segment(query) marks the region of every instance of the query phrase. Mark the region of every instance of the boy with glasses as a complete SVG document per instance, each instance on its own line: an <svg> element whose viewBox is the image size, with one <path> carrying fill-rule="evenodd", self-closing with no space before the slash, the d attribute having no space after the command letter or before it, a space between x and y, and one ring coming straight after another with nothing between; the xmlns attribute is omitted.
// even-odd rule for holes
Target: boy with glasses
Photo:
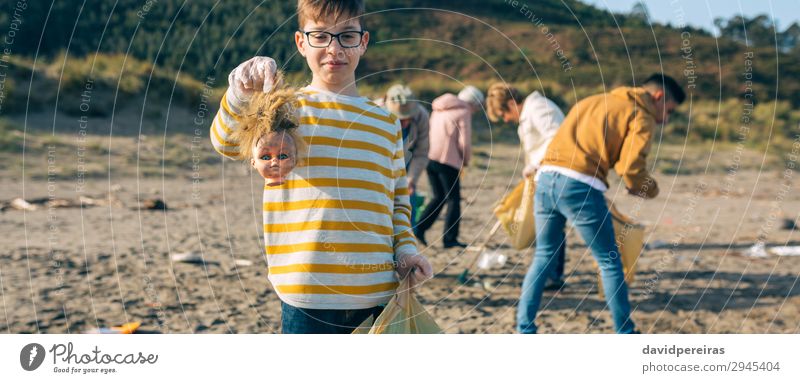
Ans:
<svg viewBox="0 0 800 383"><path fill-rule="evenodd" d="M265 186L263 200L264 233L270 280L282 303L282 332L287 333L350 333L367 317L378 314L394 293L398 283L394 272L411 278L414 285L432 276L431 264L417 252L416 241L411 231L408 185L405 169L401 129L397 118L358 94L355 82L355 70L368 45L369 33L363 29L361 18L364 12L363 0L298 0L299 29L295 34L295 45L313 73L311 84L301 89L297 109L300 135L307 145L307 156L282 185ZM238 128L241 114L254 92L271 90L278 64L269 57L256 57L241 64L229 75L229 86L211 129L211 140L216 150L225 156L233 156L243 149L228 138Z"/></svg>

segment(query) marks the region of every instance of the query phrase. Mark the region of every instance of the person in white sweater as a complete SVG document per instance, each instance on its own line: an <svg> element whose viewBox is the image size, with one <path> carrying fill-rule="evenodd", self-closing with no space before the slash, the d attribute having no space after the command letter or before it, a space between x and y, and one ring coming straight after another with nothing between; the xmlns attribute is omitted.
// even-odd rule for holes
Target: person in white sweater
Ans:
<svg viewBox="0 0 800 383"><path fill-rule="evenodd" d="M518 123L518 133L524 154L524 160L525 164L522 173L524 177L533 177L540 165L544 157L548 146L558 130L565 116L558 106L539 92L535 91L525 97L515 88L505 83L499 82L490 85L486 102L488 115L492 121L496 122L501 120L506 123ZM564 285L564 274L565 244L562 244L554 274L550 278L550 282L545 289L558 290Z"/></svg>

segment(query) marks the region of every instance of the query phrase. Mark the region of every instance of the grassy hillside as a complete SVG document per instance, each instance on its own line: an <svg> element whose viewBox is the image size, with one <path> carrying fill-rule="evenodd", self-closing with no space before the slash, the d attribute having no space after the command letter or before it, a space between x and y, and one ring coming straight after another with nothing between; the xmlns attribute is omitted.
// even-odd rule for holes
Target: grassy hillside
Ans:
<svg viewBox="0 0 800 383"><path fill-rule="evenodd" d="M432 78L436 85L449 82L448 75L461 80L488 81L502 76L513 81L533 81L594 91L607 84L629 83L655 70L661 70L688 81L683 72L690 65L695 71L697 96L708 98L726 98L740 92L744 51L754 51L757 90L767 96L774 95L800 105L800 54L777 52L774 45L760 44L749 48L733 39L716 39L702 31L649 25L632 16L611 14L573 0L510 1L504 0L446 2L425 0L372 0L367 2L369 14L363 19L372 34L372 47L359 71L369 84L379 84L398 77L426 83ZM17 55L53 58L65 52L73 56L90 56L98 52L128 55L168 71L184 73L200 80L210 76L224 80L224 75L238 63L254 55L260 54L274 57L291 72L298 72L307 77L307 70L295 51L292 35L297 28L293 1L213 0L139 2L130 0L91 2L73 0L57 2L29 2L12 51ZM4 0L1 7L7 11L0 14L0 26L9 26L16 0ZM681 56L684 42L691 45L691 63ZM421 72L415 69L396 71L403 68L417 68L441 73ZM388 69L390 73L374 75Z"/></svg>
<svg viewBox="0 0 800 383"><path fill-rule="evenodd" d="M750 134L744 140L748 145L790 137L798 131L800 98L800 49L769 44L770 33L751 34L743 41L732 20L727 26L730 37L716 38L704 31L649 24L636 16L611 14L573 0L510 1L506 0L464 0L457 3L425 0L370 0L364 21L373 38L357 73L363 94L378 95L393 81L409 82L426 101L445 91L457 90L466 82L482 86L501 79L515 84L526 91L543 90L566 110L578 99L614 86L631 84L654 71L665 71L691 87L692 111L685 105L666 131L665 138L676 142L702 140L736 140L743 108L742 93L750 86L757 102ZM189 117L207 104L213 108L226 85L226 74L238 63L254 55L274 56L299 85L311 78L291 39L296 28L293 1L270 2L253 0L136 1L100 2L68 1L52 2L28 2L28 8L20 12L24 23L14 23L16 1L3 0L0 16L0 31L18 26L6 74L1 115L18 121L24 113L55 112L81 117L81 95L89 82L92 87L90 115L109 118L108 125L127 122L113 116L114 111L127 108L132 120L141 116L156 131L171 132L177 120L170 115L181 108ZM133 126L114 132L136 134L142 127Z"/></svg>

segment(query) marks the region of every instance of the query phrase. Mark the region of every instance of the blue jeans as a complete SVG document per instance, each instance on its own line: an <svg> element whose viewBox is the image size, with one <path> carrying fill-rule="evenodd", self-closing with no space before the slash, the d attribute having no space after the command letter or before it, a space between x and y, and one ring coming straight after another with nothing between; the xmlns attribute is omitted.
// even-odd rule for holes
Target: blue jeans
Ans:
<svg viewBox="0 0 800 383"><path fill-rule="evenodd" d="M549 277L549 280L555 283L564 280L565 259L565 255L566 243L564 242L559 248L556 257L556 264L552 272Z"/></svg>
<svg viewBox="0 0 800 383"><path fill-rule="evenodd" d="M348 310L316 309L308 309L300 308L281 302L282 314L281 312L282 333L287 334L350 334L365 320L371 315L374 315L373 319L377 318L383 310L383 306L378 306L366 309Z"/></svg>
<svg viewBox="0 0 800 383"><path fill-rule="evenodd" d="M554 172L545 172L540 175L537 183L534 206L536 230L536 248L534 260L524 279L517 314L517 330L521 333L535 333L537 329L534 322L540 304L544 286L547 278L556 266L556 256L565 243L564 229L567 219L571 220L591 251L600 268L606 300L614 321L614 326L617 333L634 333L634 325L630 317L630 304L628 300L628 290L624 278L622 265L615 239L611 216L602 193L586 184Z"/></svg>

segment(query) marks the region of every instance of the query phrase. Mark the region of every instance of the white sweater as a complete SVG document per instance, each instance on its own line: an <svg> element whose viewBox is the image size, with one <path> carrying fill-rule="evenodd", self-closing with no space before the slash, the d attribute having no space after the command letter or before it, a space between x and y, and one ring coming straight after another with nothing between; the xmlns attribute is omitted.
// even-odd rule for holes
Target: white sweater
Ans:
<svg viewBox="0 0 800 383"><path fill-rule="evenodd" d="M536 91L533 91L524 101L518 129L518 133L525 156L525 170L532 171L538 169L545 155L547 147L552 140L565 117L563 113L556 104Z"/></svg>

